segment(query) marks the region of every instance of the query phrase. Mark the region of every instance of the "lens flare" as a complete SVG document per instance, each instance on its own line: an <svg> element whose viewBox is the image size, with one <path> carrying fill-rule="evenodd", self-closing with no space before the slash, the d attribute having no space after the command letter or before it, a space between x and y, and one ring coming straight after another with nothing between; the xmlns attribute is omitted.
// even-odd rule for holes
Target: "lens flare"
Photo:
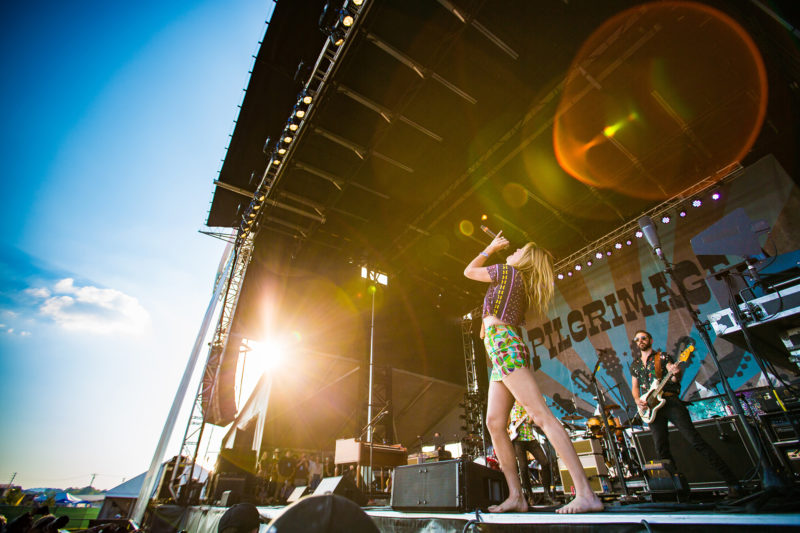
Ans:
<svg viewBox="0 0 800 533"><path fill-rule="evenodd" d="M583 44L568 73L553 127L553 147L559 164L563 170L585 184L651 200L669 198L703 178L722 179L730 165L741 160L752 146L762 126L767 105L767 78L763 60L752 39L735 20L714 8L693 2L665 1L641 5L618 14L606 22Z"/></svg>

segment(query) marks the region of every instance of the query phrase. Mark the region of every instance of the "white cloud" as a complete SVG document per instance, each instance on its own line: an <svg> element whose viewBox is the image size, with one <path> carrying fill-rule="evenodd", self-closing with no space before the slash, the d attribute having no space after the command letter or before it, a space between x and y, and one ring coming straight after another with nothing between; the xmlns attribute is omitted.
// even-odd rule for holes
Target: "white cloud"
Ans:
<svg viewBox="0 0 800 533"><path fill-rule="evenodd" d="M139 303L137 299L115 289L103 289L92 286L76 286L72 278L66 278L57 282L53 288L53 295L48 297L40 307L39 311L65 329L76 331L87 331L97 333L140 333L149 323L149 314Z"/></svg>
<svg viewBox="0 0 800 533"><path fill-rule="evenodd" d="M28 288L30 289L25 289L25 293L38 298L48 298L51 294L49 290L45 288Z"/></svg>

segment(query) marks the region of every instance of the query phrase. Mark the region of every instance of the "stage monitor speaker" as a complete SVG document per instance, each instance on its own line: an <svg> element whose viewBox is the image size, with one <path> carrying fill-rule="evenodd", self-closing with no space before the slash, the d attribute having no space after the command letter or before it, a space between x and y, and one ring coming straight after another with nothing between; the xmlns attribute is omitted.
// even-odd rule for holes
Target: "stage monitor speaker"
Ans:
<svg viewBox="0 0 800 533"><path fill-rule="evenodd" d="M671 462L666 460L659 462L652 462L643 466L643 470L648 490L653 500L673 500L679 502L683 502L688 501L689 495L689 487L685 477L682 473L677 472Z"/></svg>
<svg viewBox="0 0 800 533"><path fill-rule="evenodd" d="M367 504L368 499L355 484L355 483L349 476L336 476L322 479L313 494L318 495L333 494L345 497L354 502L359 506L363 506Z"/></svg>
<svg viewBox="0 0 800 533"><path fill-rule="evenodd" d="M307 486L300 485L295 487L287 499L287 503L291 504L297 501L302 497L308 494L311 492Z"/></svg>
<svg viewBox="0 0 800 533"><path fill-rule="evenodd" d="M399 510L432 510L468 512L477 509L485 509L489 506L499 504L508 497L508 488L502 472L466 460L459 459L418 465L399 466L395 468L392 487L391 508Z"/></svg>
<svg viewBox="0 0 800 533"><path fill-rule="evenodd" d="M247 482L246 476L226 474L217 474L212 501L222 500L226 493L228 493L226 500L227 504L221 503L222 506L229 506L239 502L241 498L245 493Z"/></svg>
<svg viewBox="0 0 800 533"><path fill-rule="evenodd" d="M694 424L702 437L732 470L738 479L744 481L752 475L758 463L758 458L738 418L733 416L699 421ZM676 470L684 474L691 489L721 489L728 486L720 475L706 460L702 455L695 451L675 427L669 427L670 450L674 459ZM633 433L634 442L642 464L646 464L652 461L659 462L660 458L656 456L652 434L650 430Z"/></svg>

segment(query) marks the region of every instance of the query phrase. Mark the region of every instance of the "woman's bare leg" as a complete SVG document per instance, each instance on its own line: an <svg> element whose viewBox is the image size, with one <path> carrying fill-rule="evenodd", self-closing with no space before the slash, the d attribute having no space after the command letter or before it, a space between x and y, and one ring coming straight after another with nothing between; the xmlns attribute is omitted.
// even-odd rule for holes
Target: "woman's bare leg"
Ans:
<svg viewBox="0 0 800 533"><path fill-rule="evenodd" d="M494 448L509 489L509 497L503 503L487 508L491 512L507 512L511 511L524 512L528 510L528 505L523 494L520 482L516 458L512 443L506 429L510 411L514 402L514 398L502 382L491 381L489 388L487 406L487 424Z"/></svg>
<svg viewBox="0 0 800 533"><path fill-rule="evenodd" d="M576 496L570 503L557 510L558 513L577 513L599 511L603 509L603 504L592 490L579 459L566 432L561 424L555 417L547 406L533 375L528 368L519 368L504 378L503 383L508 390L522 405L532 418L534 423L542 429L559 456L566 466L575 484Z"/></svg>

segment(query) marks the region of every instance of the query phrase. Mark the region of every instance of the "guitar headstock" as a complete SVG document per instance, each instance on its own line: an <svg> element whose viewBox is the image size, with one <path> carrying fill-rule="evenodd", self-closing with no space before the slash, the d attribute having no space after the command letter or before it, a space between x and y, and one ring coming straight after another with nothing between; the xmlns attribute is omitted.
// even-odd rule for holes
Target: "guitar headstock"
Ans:
<svg viewBox="0 0 800 533"><path fill-rule="evenodd" d="M684 349L678 357L678 361L681 362L686 362L690 357L692 353L695 349L694 345L689 345Z"/></svg>

